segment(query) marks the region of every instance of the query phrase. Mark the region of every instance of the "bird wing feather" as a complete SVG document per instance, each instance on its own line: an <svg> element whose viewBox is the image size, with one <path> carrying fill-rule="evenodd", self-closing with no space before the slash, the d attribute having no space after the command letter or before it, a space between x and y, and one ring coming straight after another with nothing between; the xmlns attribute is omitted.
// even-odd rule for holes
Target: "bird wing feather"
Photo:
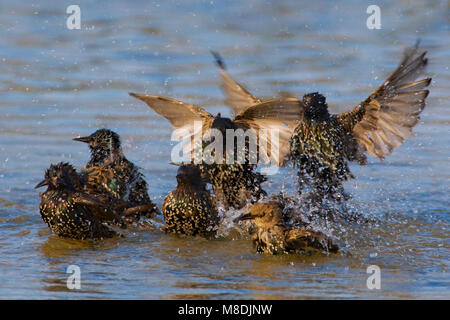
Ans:
<svg viewBox="0 0 450 320"><path fill-rule="evenodd" d="M225 70L221 70L220 74L222 79L221 85L222 89L226 96L225 103L232 108L235 115L239 114L247 109L253 105L261 103L261 100L251 94L240 84L233 80L229 74Z"/></svg>
<svg viewBox="0 0 450 320"><path fill-rule="evenodd" d="M94 215L102 221L109 221L122 222L120 216L116 215L111 207L100 198L88 194L82 191L75 191L72 195L75 204L81 204L87 206Z"/></svg>
<svg viewBox="0 0 450 320"><path fill-rule="evenodd" d="M288 231L286 235L286 241L287 245L291 250L300 249L313 248L326 251L335 252L339 249L337 245L333 244L332 240L320 232L316 232L300 228L295 228Z"/></svg>
<svg viewBox="0 0 450 320"><path fill-rule="evenodd" d="M413 81L422 74L427 64L426 52L417 45L404 51L404 56L398 67L391 74L383 84L379 87L366 99L353 109L339 114L338 119L343 125L347 132L352 132L357 141L369 154L382 160L396 148L403 144L404 140L412 134L412 128L418 121L421 113L425 106L425 100L429 93L425 88L430 84L431 78Z"/></svg>
<svg viewBox="0 0 450 320"><path fill-rule="evenodd" d="M203 109L194 105L163 96L143 94L130 93L131 96L143 101L152 109L157 113L167 119L172 125L176 131L176 136L180 139L178 140L192 141L193 137L200 129L204 132L211 127L214 117L209 113ZM194 143L184 145L183 151L192 154L195 147ZM198 127L194 124L198 121L202 125Z"/></svg>
<svg viewBox="0 0 450 320"><path fill-rule="evenodd" d="M261 100L254 96L249 92L242 85L237 82L227 73L225 69L225 65L221 56L216 52L212 52L213 55L216 61L217 66L222 70L220 70L221 80L221 87L226 97L225 103L232 108L235 116L241 113L251 106L261 103Z"/></svg>
<svg viewBox="0 0 450 320"><path fill-rule="evenodd" d="M290 140L298 124L303 118L303 103L297 98L276 98L252 106L244 110L235 117L234 122L242 124L254 130L258 135L259 141L258 145L271 161L271 163L276 163L282 166L285 158L289 152L290 148ZM271 137L271 130L278 130L278 140ZM261 134L261 129L268 129L267 134Z"/></svg>

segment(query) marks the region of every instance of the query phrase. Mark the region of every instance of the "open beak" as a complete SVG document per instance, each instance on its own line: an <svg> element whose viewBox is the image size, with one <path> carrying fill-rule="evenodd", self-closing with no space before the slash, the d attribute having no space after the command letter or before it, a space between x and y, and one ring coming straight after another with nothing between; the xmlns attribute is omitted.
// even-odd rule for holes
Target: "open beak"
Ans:
<svg viewBox="0 0 450 320"><path fill-rule="evenodd" d="M253 216L249 213L245 213L240 216L234 219L233 222L236 223L240 221L243 221L253 219Z"/></svg>
<svg viewBox="0 0 450 320"><path fill-rule="evenodd" d="M90 137L88 136L86 137L81 137L71 139L74 141L78 141L86 143L89 143L90 141Z"/></svg>
<svg viewBox="0 0 450 320"><path fill-rule="evenodd" d="M34 188L37 189L44 186L48 185L48 181L46 180L44 180L42 181L35 186Z"/></svg>

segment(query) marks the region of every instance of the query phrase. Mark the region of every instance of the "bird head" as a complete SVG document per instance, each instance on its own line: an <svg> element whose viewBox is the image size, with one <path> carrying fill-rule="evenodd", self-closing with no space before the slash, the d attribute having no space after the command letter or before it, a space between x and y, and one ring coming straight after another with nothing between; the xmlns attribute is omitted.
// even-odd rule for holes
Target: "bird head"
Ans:
<svg viewBox="0 0 450 320"><path fill-rule="evenodd" d="M55 165L52 164L45 174L44 179L40 183L35 186L35 190L36 189L47 185L49 190L66 189L74 189L74 185L80 184L79 176L75 169L71 165L67 163L61 162Z"/></svg>
<svg viewBox="0 0 450 320"><path fill-rule="evenodd" d="M244 221L249 220L253 221L257 227L268 228L282 223L282 209L280 204L274 201L264 203L258 202L252 205L247 212L243 214L234 220L234 222Z"/></svg>
<svg viewBox="0 0 450 320"><path fill-rule="evenodd" d="M181 164L178 169L176 177L177 181L179 185L194 185L203 186L204 184L204 180L202 177L201 170L196 166L188 164Z"/></svg>
<svg viewBox="0 0 450 320"><path fill-rule="evenodd" d="M306 94L303 97L303 103L305 107L305 117L312 120L317 121L323 121L329 119L329 114L325 96L317 92Z"/></svg>
<svg viewBox="0 0 450 320"><path fill-rule="evenodd" d="M99 129L92 134L88 136L75 138L72 140L88 143L91 151L92 159L95 165L101 164L112 156L121 153L121 144L119 135L111 130L107 129Z"/></svg>
<svg viewBox="0 0 450 320"><path fill-rule="evenodd" d="M232 120L228 118L222 117L221 118L221 113L218 113L216 117L215 117L211 126L212 129L216 129L220 131L225 138L226 134L226 130L228 129L232 129L234 128Z"/></svg>

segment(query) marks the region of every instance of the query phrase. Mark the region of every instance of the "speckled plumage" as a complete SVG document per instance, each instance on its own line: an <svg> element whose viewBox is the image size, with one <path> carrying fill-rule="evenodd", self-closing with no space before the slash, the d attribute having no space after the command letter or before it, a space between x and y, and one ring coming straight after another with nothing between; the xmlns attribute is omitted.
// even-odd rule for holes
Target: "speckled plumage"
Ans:
<svg viewBox="0 0 450 320"><path fill-rule="evenodd" d="M259 202L254 204L250 207L249 212L238 217L235 221L251 220L255 224L256 230L252 237L253 243L255 248L258 253L277 254L289 253L308 254L315 252L337 252L338 248L330 239L321 233L310 230L304 227L290 225L286 222L287 218L283 216L283 209L281 204L276 201L268 201L266 202Z"/></svg>
<svg viewBox="0 0 450 320"><path fill-rule="evenodd" d="M196 167L191 165L185 165L178 168L177 179L178 185L165 199L163 205L163 212L165 224L164 228L166 232L193 236L198 235L208 237L215 235L217 225L219 221L217 209L215 202L206 188L201 176L200 170Z"/></svg>
<svg viewBox="0 0 450 320"><path fill-rule="evenodd" d="M235 130L232 132L247 132L251 130L258 138L257 148L277 162L284 157L289 150L289 140L297 123L293 120L300 111L300 101L296 98L283 98L271 100L251 107L241 113L237 113L233 119L223 117L219 114L215 117L210 114L203 109L187 103L170 98L153 95L138 94L130 93L130 95L144 101L155 111L169 120L180 136L185 140L192 139L198 132L204 138L214 129L222 132L224 156L221 161L215 161L211 164L207 161L191 161L198 164L203 174L212 185L215 194L219 202L223 204L226 209L233 208L240 209L249 200L256 199L265 193L262 189L261 185L265 180L264 176L256 172L254 162L250 163L248 156L240 162L235 159L230 162L226 162L227 149L226 134L227 130ZM276 129L280 130L279 141L276 142L259 134L261 129L265 130ZM192 155L201 147L193 141L184 152ZM277 143L279 154L271 154L271 143ZM200 123L200 131L196 131L196 123ZM256 142L252 137L252 142Z"/></svg>
<svg viewBox="0 0 450 320"><path fill-rule="evenodd" d="M74 140L88 143L91 151L91 157L84 170L87 180L86 192L101 193L108 197L112 206L119 204L123 206L124 211L128 210L130 213L133 209L137 209L135 214L130 215L126 221L130 222L142 216L151 217L157 212L157 208L150 199L147 192L147 184L142 174L136 166L126 158L122 151L120 139L119 135L108 129L100 129L89 136L85 137L75 138Z"/></svg>
<svg viewBox="0 0 450 320"><path fill-rule="evenodd" d="M427 64L426 52L417 45L404 51L404 56L399 65L383 84L366 99L349 111L330 116L324 96L318 93L307 94L303 98L301 110L298 114L297 118L299 122L291 141L290 157L298 168L300 194L305 185L310 185L320 199L330 196L335 199L343 199L345 195L343 191L342 182L352 177L348 165L348 161L354 161L364 166L367 162L365 152L382 160L396 148L403 144L404 140L412 134L412 129L419 119L421 113L425 106L425 100L429 93L425 88L430 84L431 78L415 81L423 72ZM258 98L252 95L242 86L236 82L225 72L223 62L218 54L215 54L218 65L221 69L222 87L227 97L227 101L236 112L242 112L261 102Z"/></svg>
<svg viewBox="0 0 450 320"><path fill-rule="evenodd" d="M240 209L249 201L256 201L267 194L262 188L261 185L266 180L265 176L260 174L254 170L254 166L250 164L242 164L236 163L232 165L220 164L202 164L198 166L202 172L203 176L207 177L208 182L212 185L213 190L217 200L222 204L223 204L226 210L233 208Z"/></svg>
<svg viewBox="0 0 450 320"><path fill-rule="evenodd" d="M298 185L300 194L306 185L310 185L318 197L331 196L338 200L342 199L344 191L341 183L353 177L348 166L347 159L354 157L351 152L359 149L356 140L346 132L342 124L333 115L326 119L318 122L310 119L305 119L296 129L291 141L291 150L290 157L298 169L299 185Z"/></svg>
<svg viewBox="0 0 450 320"><path fill-rule="evenodd" d="M66 163L60 163L56 165L51 165L45 174L45 179L35 187L48 186L47 190L40 194L41 201L40 206L40 212L43 220L56 235L63 237L77 239L90 239L109 238L117 234L102 222L115 220L116 216L106 208L95 198L88 195L78 189L80 178L72 166Z"/></svg>

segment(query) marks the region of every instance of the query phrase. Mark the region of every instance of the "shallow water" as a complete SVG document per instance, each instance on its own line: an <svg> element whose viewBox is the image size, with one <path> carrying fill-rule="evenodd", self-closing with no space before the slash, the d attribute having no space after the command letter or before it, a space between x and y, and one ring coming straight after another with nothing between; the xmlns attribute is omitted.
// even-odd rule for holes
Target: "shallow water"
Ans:
<svg viewBox="0 0 450 320"><path fill-rule="evenodd" d="M67 30L65 7L52 1L32 1L1 2L0 7L0 89L2 98L0 104L0 298L94 298L150 298L154 299L179 298L286 298L450 298L450 243L449 239L450 141L449 7L447 1L378 1L382 16L382 30L366 29L366 4L355 1L338 2L320 1L301 5L296 1L208 1L158 2L138 1L128 5L113 1L99 1L95 6L79 0L82 14L82 30ZM129 91L162 94L204 106L211 112L231 113L223 105L218 74L209 50L220 51L231 74L258 96L301 95L317 90L325 94L335 113L355 105L367 96L399 62L403 48L414 43L418 37L429 51L429 73L434 79L427 106L413 136L382 163L373 158L367 167L351 166L356 178L345 186L353 196L348 205L352 210L372 219L370 223L331 223L326 227L343 249L337 256L266 256L253 253L250 241L232 236L211 241L165 235L155 226L130 229L125 237L99 242L64 240L52 235L40 217L38 191L33 189L51 162L68 161L80 168L88 161L88 151L85 145L70 140L75 136L89 134L100 127L108 127L122 135L126 156L142 168L150 185L149 193L158 205L175 185L175 167L170 165L170 126L144 104L128 96ZM269 192L293 191L291 168L285 168L265 185ZM81 267L81 290L68 290L66 268L72 263ZM381 290L368 290L366 267L377 264L381 269Z"/></svg>

